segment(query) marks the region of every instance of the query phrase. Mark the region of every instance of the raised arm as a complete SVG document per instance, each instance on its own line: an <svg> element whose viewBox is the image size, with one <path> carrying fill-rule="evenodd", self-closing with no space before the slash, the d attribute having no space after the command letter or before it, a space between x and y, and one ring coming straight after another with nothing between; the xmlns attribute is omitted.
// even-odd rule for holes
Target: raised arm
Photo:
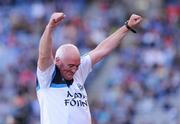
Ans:
<svg viewBox="0 0 180 124"><path fill-rule="evenodd" d="M41 37L39 47L39 52L38 63L38 67L43 71L48 68L51 64L53 64L52 46L52 35L53 31L58 24L63 20L65 16L64 13L53 13L50 19L48 24L47 25L43 34Z"/></svg>
<svg viewBox="0 0 180 124"><path fill-rule="evenodd" d="M90 58L91 56L92 63L93 65L100 61L102 59L106 56L110 54L112 51L113 50L118 46L123 38L127 33L129 29L124 25L104 40L93 50L89 52ZM132 28L134 27L141 22L142 18L142 17L138 15L132 14L128 22L128 26Z"/></svg>

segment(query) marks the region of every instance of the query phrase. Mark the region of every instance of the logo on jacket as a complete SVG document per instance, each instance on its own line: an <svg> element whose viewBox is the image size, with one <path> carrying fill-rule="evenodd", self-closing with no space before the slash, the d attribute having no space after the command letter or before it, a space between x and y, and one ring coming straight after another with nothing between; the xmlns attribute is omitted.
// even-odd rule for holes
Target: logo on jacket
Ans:
<svg viewBox="0 0 180 124"><path fill-rule="evenodd" d="M84 88L83 85L82 85L78 83L77 84L77 85L81 92Z"/></svg>

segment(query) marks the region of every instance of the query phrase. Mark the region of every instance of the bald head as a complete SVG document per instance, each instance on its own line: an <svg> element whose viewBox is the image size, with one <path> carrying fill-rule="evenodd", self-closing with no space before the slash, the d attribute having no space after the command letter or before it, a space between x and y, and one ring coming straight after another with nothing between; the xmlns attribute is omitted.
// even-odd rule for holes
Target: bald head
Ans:
<svg viewBox="0 0 180 124"><path fill-rule="evenodd" d="M71 44L66 44L62 45L57 49L55 57L55 63L59 69L62 76L67 80L71 80L73 77L73 76L78 69L78 68L80 64L80 55L79 51L77 47Z"/></svg>
<svg viewBox="0 0 180 124"><path fill-rule="evenodd" d="M65 45L61 45L57 50L55 56L55 58L59 57L60 59L64 59L68 57L69 59L69 57L72 58L77 58L78 57L79 59L80 55L78 48L74 45L72 44L63 44Z"/></svg>

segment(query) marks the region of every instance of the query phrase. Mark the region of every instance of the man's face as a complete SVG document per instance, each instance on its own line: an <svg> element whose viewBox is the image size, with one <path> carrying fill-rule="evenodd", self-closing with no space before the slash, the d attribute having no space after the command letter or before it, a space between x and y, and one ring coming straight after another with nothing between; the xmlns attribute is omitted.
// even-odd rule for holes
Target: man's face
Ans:
<svg viewBox="0 0 180 124"><path fill-rule="evenodd" d="M77 59L68 59L60 60L60 63L57 63L58 68L60 69L61 73L66 80L70 80L74 78L73 77L76 71L77 71L80 64L80 58L75 58Z"/></svg>

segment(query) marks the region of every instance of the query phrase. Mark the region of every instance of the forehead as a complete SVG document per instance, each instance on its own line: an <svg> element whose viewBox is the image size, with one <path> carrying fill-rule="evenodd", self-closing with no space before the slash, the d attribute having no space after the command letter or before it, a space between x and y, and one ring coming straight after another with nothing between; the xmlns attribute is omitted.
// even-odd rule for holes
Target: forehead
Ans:
<svg viewBox="0 0 180 124"><path fill-rule="evenodd" d="M75 56L71 55L73 56L65 56L63 60L64 63L69 64L76 64L74 65L80 64L80 56Z"/></svg>

